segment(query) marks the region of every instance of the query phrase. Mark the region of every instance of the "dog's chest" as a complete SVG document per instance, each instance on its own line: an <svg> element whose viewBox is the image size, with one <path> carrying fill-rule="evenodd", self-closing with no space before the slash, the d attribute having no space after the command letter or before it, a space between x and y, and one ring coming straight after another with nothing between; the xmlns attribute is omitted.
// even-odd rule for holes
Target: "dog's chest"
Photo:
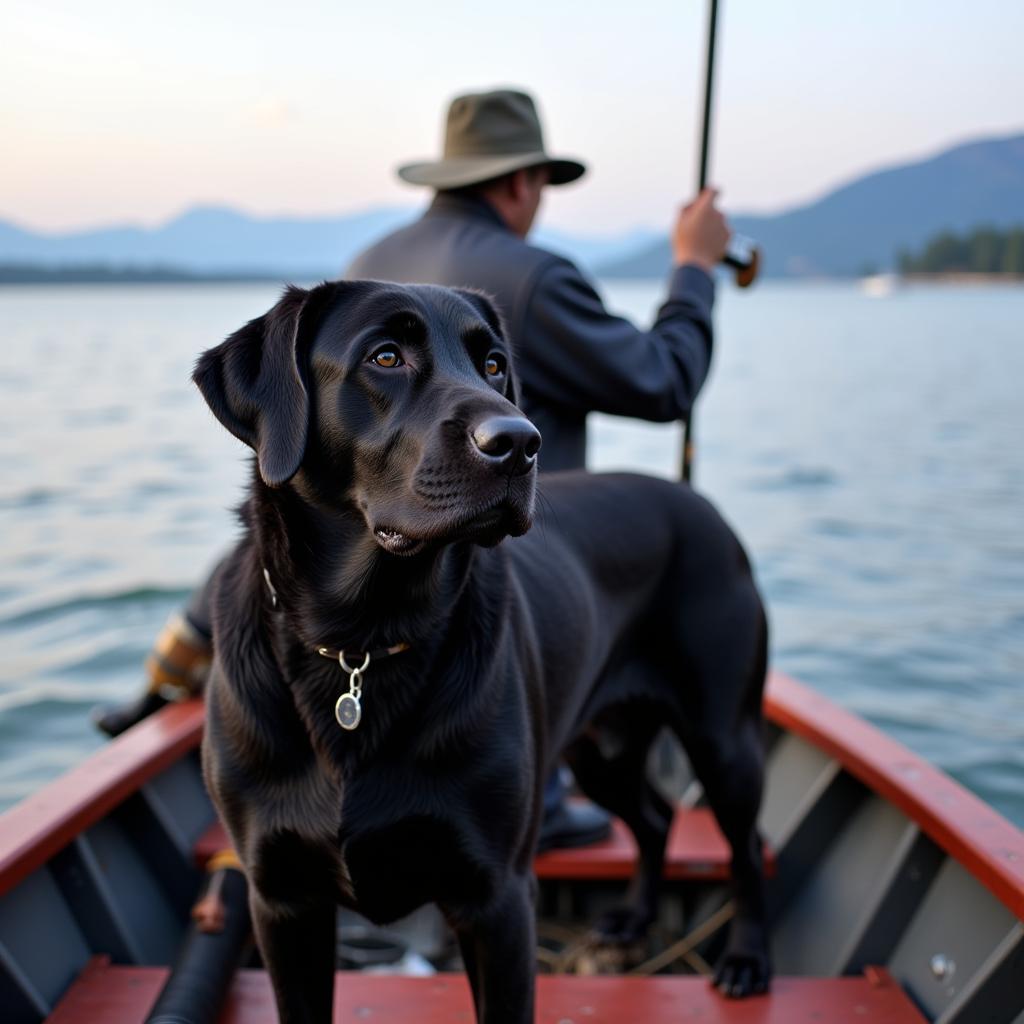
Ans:
<svg viewBox="0 0 1024 1024"><path fill-rule="evenodd" d="M450 820L435 816L425 815L398 819L348 836L342 843L341 856L349 891L341 894L342 901L376 922L394 921L429 901L457 907L486 901L494 886L494 872L486 866L489 858L480 855L473 836Z"/></svg>

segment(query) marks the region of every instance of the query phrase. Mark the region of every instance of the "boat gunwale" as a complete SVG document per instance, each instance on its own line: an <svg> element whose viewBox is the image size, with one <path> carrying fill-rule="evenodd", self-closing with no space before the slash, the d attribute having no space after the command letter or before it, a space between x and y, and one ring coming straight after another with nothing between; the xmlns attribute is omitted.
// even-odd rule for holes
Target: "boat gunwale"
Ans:
<svg viewBox="0 0 1024 1024"><path fill-rule="evenodd" d="M952 778L852 712L846 711L818 692L777 671L769 673L764 706L767 720L791 732L838 761L847 772L900 810L953 859L957 861L1019 919L1024 919L1024 833ZM85 759L82 763L0 815L0 896L5 894L79 835L201 742L204 713L202 700L192 700L166 707Z"/></svg>
<svg viewBox="0 0 1024 1024"><path fill-rule="evenodd" d="M169 705L106 744L69 771L22 800L0 816L0 896L4 895L151 780L198 746L202 738L204 707L202 700L194 699Z"/></svg>
<svg viewBox="0 0 1024 1024"><path fill-rule="evenodd" d="M893 804L920 828L922 832L986 888L1019 919L1024 920L1024 832L950 776L852 712L843 709L822 694L778 671L770 671L764 705L766 719L802 738L831 757L870 790Z"/></svg>

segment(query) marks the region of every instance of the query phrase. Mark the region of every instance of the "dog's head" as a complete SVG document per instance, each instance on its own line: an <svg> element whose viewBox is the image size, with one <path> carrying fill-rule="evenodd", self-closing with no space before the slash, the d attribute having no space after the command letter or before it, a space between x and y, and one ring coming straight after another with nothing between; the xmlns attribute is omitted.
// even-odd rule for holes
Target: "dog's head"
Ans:
<svg viewBox="0 0 1024 1024"><path fill-rule="evenodd" d="M414 555L429 545L465 539L488 545L529 529L533 509L539 432L518 410L510 349L494 307L483 295L467 290L356 281L324 284L309 291L289 287L276 306L200 357L193 377L220 423L256 452L260 476L269 487L291 486L306 500L332 509L358 509L378 544L392 554Z"/></svg>

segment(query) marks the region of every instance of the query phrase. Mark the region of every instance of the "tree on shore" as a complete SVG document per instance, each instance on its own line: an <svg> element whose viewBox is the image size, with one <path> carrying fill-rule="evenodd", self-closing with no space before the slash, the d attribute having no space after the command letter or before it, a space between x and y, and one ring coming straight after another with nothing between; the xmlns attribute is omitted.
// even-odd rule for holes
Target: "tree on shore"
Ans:
<svg viewBox="0 0 1024 1024"><path fill-rule="evenodd" d="M998 274L1024 276L1024 225L1003 231L985 224L962 236L947 230L933 237L917 255L907 250L900 250L897 255L897 266L901 274L972 273L993 275Z"/></svg>
<svg viewBox="0 0 1024 1024"><path fill-rule="evenodd" d="M1003 259L1004 273L1024 276L1024 228L1018 228L1009 233L1006 240Z"/></svg>

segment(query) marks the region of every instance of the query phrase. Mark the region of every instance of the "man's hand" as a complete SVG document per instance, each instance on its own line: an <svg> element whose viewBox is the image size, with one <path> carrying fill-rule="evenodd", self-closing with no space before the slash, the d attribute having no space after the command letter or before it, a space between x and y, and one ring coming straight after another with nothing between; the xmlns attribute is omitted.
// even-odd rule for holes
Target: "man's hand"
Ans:
<svg viewBox="0 0 1024 1024"><path fill-rule="evenodd" d="M671 235L675 265L696 264L710 273L724 256L731 232L725 217L714 205L718 193L717 189L705 188L692 202L681 209Z"/></svg>

